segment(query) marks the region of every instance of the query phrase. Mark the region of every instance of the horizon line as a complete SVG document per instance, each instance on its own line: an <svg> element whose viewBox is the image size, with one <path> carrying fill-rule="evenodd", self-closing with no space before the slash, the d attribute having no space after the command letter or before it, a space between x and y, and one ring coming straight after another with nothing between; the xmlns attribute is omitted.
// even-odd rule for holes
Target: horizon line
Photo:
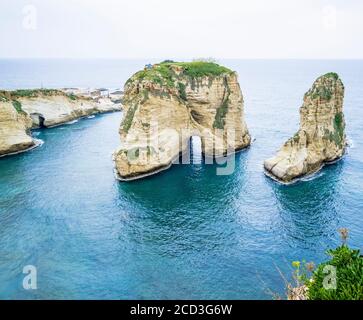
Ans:
<svg viewBox="0 0 363 320"><path fill-rule="evenodd" d="M167 58L143 57L131 57L84 57L86 58L78 57L0 57L0 60L148 60L146 59L155 60L164 60ZM173 58L175 61L182 60L213 59L217 61L220 60L277 60L275 61L282 60L306 60L310 61L319 60L340 61L355 60L363 60L363 56L362 58L221 58L207 57L185 58L180 57L178 58Z"/></svg>

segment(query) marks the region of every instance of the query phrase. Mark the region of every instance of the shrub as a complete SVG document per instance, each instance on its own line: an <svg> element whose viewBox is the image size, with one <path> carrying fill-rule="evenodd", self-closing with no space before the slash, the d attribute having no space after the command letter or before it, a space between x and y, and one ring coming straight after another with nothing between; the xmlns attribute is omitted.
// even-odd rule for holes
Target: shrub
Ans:
<svg viewBox="0 0 363 320"><path fill-rule="evenodd" d="M122 126L125 133L129 133L128 132L131 127L134 116L137 109L137 105L130 107L127 112L123 121L123 122Z"/></svg>
<svg viewBox="0 0 363 320"><path fill-rule="evenodd" d="M71 93L67 95L68 98L74 101L77 100L77 96L75 94Z"/></svg>
<svg viewBox="0 0 363 320"><path fill-rule="evenodd" d="M216 113L215 120L213 124L213 127L217 129L224 129L225 121L225 117L228 111L229 100L230 94L230 89L228 85L228 83L226 79L224 79L226 90L225 96L221 105L217 110Z"/></svg>
<svg viewBox="0 0 363 320"><path fill-rule="evenodd" d="M331 256L331 260L328 261L319 265L313 275L312 280L307 282L308 290L308 298L311 300L363 300L363 258L360 254L360 251L351 249L345 244L333 250L328 250L327 253ZM325 266L332 266L336 268L336 281L337 286L336 289L325 289L323 285L323 280L327 275L324 271Z"/></svg>
<svg viewBox="0 0 363 320"><path fill-rule="evenodd" d="M12 103L14 107L19 114L23 114L25 113L22 108L22 106L20 102L16 100L15 100L13 101L12 102Z"/></svg>
<svg viewBox="0 0 363 320"><path fill-rule="evenodd" d="M62 91L61 91L54 89L22 89L14 91L11 92L11 96L16 99L17 98L23 98L27 97L28 98L32 98L37 97L41 95L50 96L52 95L63 94Z"/></svg>
<svg viewBox="0 0 363 320"><path fill-rule="evenodd" d="M187 101L186 88L185 84L184 84L180 82L178 82L178 89L179 95L182 100Z"/></svg>
<svg viewBox="0 0 363 320"><path fill-rule="evenodd" d="M209 76L219 76L225 74L230 74L234 72L229 69L219 65L213 62L199 61L187 62L173 62L166 61L155 65L150 69L142 70L138 72L125 83L128 84L134 80L142 81L143 79L149 80L160 85L164 85L170 88L176 88L175 82L178 77L174 71L172 67L175 66L182 68L182 74L192 79L200 77Z"/></svg>
<svg viewBox="0 0 363 320"><path fill-rule="evenodd" d="M315 99L319 97L320 98L329 101L332 97L332 93L328 88L324 87L320 87L316 89L315 90L312 95L312 98Z"/></svg>
<svg viewBox="0 0 363 320"><path fill-rule="evenodd" d="M336 80L340 79L339 78L339 75L337 73L331 72L324 75L324 77L327 77L332 78Z"/></svg>
<svg viewBox="0 0 363 320"><path fill-rule="evenodd" d="M213 62L195 61L191 62L186 62L174 63L177 65L183 68L184 70L184 74L190 77L194 78L198 77L211 76L219 76L223 74L229 74L234 72L223 66L217 64Z"/></svg>

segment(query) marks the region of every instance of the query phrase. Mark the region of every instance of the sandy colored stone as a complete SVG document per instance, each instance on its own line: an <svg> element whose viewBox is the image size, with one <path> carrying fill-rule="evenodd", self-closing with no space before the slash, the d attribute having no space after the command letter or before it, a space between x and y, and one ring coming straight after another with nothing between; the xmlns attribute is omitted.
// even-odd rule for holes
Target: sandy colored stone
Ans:
<svg viewBox="0 0 363 320"><path fill-rule="evenodd" d="M153 174L170 167L172 163L188 150L190 137L195 136L201 137L203 154L209 156L221 156L249 146L251 139L244 118L244 111L243 98L236 73L230 72L216 76L188 77L183 74L183 68L178 66L171 66L174 75L171 80L171 85L160 84L149 79L138 79L134 75L125 86L123 102L124 106L124 119L120 127L121 145L119 149L115 151L114 158L117 175L122 180L129 180ZM227 108L225 113L216 123L216 114L223 105Z"/></svg>
<svg viewBox="0 0 363 320"><path fill-rule="evenodd" d="M53 96L42 96L34 98L21 98L17 100L21 102L23 110L30 115L34 123L34 127L39 127L39 120L43 120L43 126L50 127L65 123L84 117L101 113L116 111L121 111L121 104L114 104L110 99L106 98L100 99L97 102L92 99L85 99L81 97L73 100L64 95L55 95Z"/></svg>
<svg viewBox="0 0 363 320"><path fill-rule="evenodd" d="M30 135L30 129L32 125L32 122L29 116L23 113L18 113L10 101L6 102L4 101L0 101L0 156L5 156L3 155L19 152L30 148L35 145L35 143Z"/></svg>
<svg viewBox="0 0 363 320"><path fill-rule="evenodd" d="M302 176L314 173L320 169L324 164L338 160L344 155L346 145L345 124L343 111L344 85L336 73L330 73L318 78L314 83L311 89L305 94L303 104L300 110L300 129L295 135L286 142L274 157L265 161L264 166L267 173L273 178L285 183L289 183Z"/></svg>
<svg viewBox="0 0 363 320"><path fill-rule="evenodd" d="M66 123L84 117L96 114L121 110L121 103L116 104L112 102L110 98L104 97L97 97L97 99L88 98L81 95L71 97L63 91L57 90L43 90L23 90L31 93L27 97L15 92L5 91L0 91L0 156L21 152L30 149L36 145L37 141L32 139L30 129L41 127L50 127ZM14 103L18 103L20 111L15 109Z"/></svg>

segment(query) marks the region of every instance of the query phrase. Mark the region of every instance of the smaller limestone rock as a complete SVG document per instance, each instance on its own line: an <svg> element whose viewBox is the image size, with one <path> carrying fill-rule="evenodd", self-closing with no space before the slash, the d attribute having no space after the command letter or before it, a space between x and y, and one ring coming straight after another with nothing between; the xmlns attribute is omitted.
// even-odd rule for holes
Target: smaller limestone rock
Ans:
<svg viewBox="0 0 363 320"><path fill-rule="evenodd" d="M265 161L264 166L267 173L273 178L285 183L289 183L302 176L313 173L319 170L324 164L338 160L344 155L346 145L345 124L343 110L344 86L339 76L335 73L328 73L318 78L314 83L312 87L304 96L304 102L300 110L300 129L293 137L288 140L278 152L276 156Z"/></svg>

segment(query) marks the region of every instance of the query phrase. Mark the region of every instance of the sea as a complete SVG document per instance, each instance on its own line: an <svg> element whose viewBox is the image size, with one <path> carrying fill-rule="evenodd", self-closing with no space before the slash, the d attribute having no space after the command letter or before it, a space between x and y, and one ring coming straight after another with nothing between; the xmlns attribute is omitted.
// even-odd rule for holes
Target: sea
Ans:
<svg viewBox="0 0 363 320"><path fill-rule="evenodd" d="M194 162L174 165L168 170L146 179L126 183L116 180L113 171L112 152L120 145L118 131L123 112L102 115L49 129L33 130L33 137L44 142L40 147L26 153L0 158L0 299L267 299L286 298L286 281L293 281L292 261L322 262L328 259L326 250L341 245L338 228L349 228L348 245L362 250L363 242L363 60L218 60L224 65L237 71L244 99L246 121L253 140L252 146L234 155L235 167L230 175L217 175L218 164L205 164L200 155L200 143L192 144ZM341 161L323 168L319 173L288 186L277 183L264 174L263 161L274 155L281 145L299 129L299 110L304 95L316 78L327 72L338 72L345 86L344 110L349 147L346 155ZM156 59L132 60L45 60L2 59L0 63L0 89L49 88L77 87L122 89L125 82L131 75Z"/></svg>

